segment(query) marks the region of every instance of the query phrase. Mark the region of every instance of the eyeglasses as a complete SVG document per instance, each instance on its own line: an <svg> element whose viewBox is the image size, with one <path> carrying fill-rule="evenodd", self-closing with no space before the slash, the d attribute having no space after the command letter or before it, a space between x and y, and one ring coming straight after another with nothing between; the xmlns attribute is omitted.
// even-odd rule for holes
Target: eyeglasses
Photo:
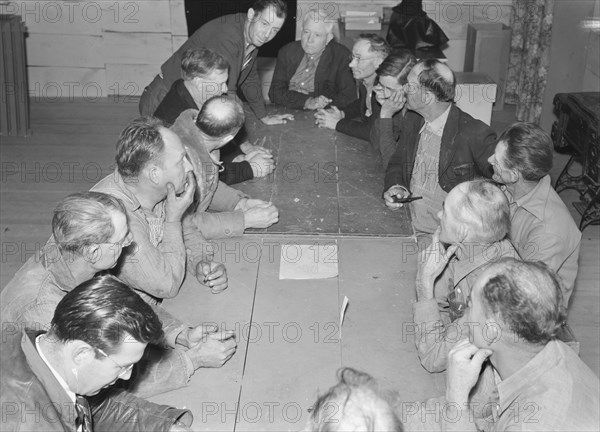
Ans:
<svg viewBox="0 0 600 432"><path fill-rule="evenodd" d="M121 370L117 377L122 377L128 373L133 369L134 365L134 363L133 363L128 366L124 366L120 365L105 353L102 349L96 348L96 350L106 358L113 362L114 365L118 367Z"/></svg>
<svg viewBox="0 0 600 432"><path fill-rule="evenodd" d="M112 242L114 243L109 242L105 242L102 244L108 244L123 248L127 247L132 244L133 240L133 236L130 230L129 232L128 230L127 234L124 239L118 242Z"/></svg>
<svg viewBox="0 0 600 432"><path fill-rule="evenodd" d="M374 57L360 58L362 57L354 55L350 55L348 58L350 62L356 60L357 63L359 63L362 61L370 60L376 58Z"/></svg>

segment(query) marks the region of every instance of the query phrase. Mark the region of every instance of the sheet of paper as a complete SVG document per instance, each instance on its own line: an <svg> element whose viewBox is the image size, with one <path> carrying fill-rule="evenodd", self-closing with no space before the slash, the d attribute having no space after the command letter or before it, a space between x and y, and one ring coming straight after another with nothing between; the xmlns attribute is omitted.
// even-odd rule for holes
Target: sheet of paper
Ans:
<svg viewBox="0 0 600 432"><path fill-rule="evenodd" d="M318 244L284 244L281 248L279 279L322 279L336 277L338 276L338 261L337 244L333 243L325 244Z"/></svg>
<svg viewBox="0 0 600 432"><path fill-rule="evenodd" d="M349 303L349 300L347 296L344 296L344 298L340 312L339 336L340 341L342 337L342 327L345 316L346 311Z"/></svg>

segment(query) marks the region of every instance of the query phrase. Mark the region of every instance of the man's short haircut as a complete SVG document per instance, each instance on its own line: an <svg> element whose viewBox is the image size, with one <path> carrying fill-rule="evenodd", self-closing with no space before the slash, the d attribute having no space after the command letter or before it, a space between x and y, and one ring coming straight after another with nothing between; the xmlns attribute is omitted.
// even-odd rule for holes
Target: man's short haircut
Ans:
<svg viewBox="0 0 600 432"><path fill-rule="evenodd" d="M257 0L253 3L252 8L256 13L262 12L271 5L275 10L277 18L286 18L288 11L286 2L282 0Z"/></svg>
<svg viewBox="0 0 600 432"><path fill-rule="evenodd" d="M140 117L129 123L121 133L117 142L117 150L116 161L119 173L126 178L132 178L137 177L145 166L152 161L160 161L164 150L164 142L160 130L164 125L160 119L153 117Z"/></svg>
<svg viewBox="0 0 600 432"><path fill-rule="evenodd" d="M184 80L189 81L197 77L205 77L216 70L221 71L227 71L229 67L227 60L220 54L208 48L202 47L196 49L189 49L184 52L181 63L182 77Z"/></svg>
<svg viewBox="0 0 600 432"><path fill-rule="evenodd" d="M387 41L381 37L375 34L364 33L359 35L357 41L364 40L369 42L370 46L368 51L374 53L384 59L389 55L391 48Z"/></svg>
<svg viewBox="0 0 600 432"><path fill-rule="evenodd" d="M519 261L512 258L504 258L490 265L485 269L496 273L484 285L481 296L488 316L495 315L503 326L519 338L533 344L544 344L555 337L565 317L566 310L563 306L561 284L559 277L542 262L535 262Z"/></svg>
<svg viewBox="0 0 600 432"><path fill-rule="evenodd" d="M310 419L310 431L317 432L340 431L343 424L339 418L331 417L339 413L341 417L356 415L362 416L365 424L369 426L369 431L385 430L391 432L403 432L403 427L401 421L394 412L387 399L379 389L375 380L369 375L346 366L338 371L338 383L332 387L324 394L318 398L313 407ZM346 408L349 403L351 407L346 414ZM362 407L360 412L355 412L358 406ZM336 408L332 414L332 407Z"/></svg>
<svg viewBox="0 0 600 432"><path fill-rule="evenodd" d="M84 192L70 195L64 198L55 208L52 223L53 235L58 247L62 251L82 254L84 248L90 245L105 243L114 235L115 229L112 219L113 213L127 214L125 208L120 200L108 194L97 192Z"/></svg>
<svg viewBox="0 0 600 432"><path fill-rule="evenodd" d="M302 29L306 24L310 20L317 23L324 23L327 33L333 34L334 25L338 22L329 18L330 14L325 10L321 8L312 8L307 11L302 21Z"/></svg>
<svg viewBox="0 0 600 432"><path fill-rule="evenodd" d="M420 61L419 64L422 68L419 74L418 79L421 86L433 93L437 100L441 102L452 102L455 97L455 92L456 80L453 72L443 63L436 59L428 59ZM448 73L443 73L447 69Z"/></svg>
<svg viewBox="0 0 600 432"><path fill-rule="evenodd" d="M140 343L157 344L163 337L162 324L153 310L139 295L123 282L111 275L103 275L84 282L68 293L57 305L48 334L49 338L62 343L75 340L84 341L94 348L102 350L109 355L119 351L120 346L126 337L130 336ZM96 358L102 355L96 352Z"/></svg>
<svg viewBox="0 0 600 432"><path fill-rule="evenodd" d="M397 79L398 84L402 84L403 85L407 83L407 77L417 61L415 57L409 50L403 49L395 50L385 58L376 71L378 77L385 76L389 76Z"/></svg>
<svg viewBox="0 0 600 432"><path fill-rule="evenodd" d="M197 117L196 122L197 127L205 134L213 138L220 138L230 134L236 134L244 123L244 113L242 105L234 99L227 96L214 96L207 100L203 105Z"/></svg>
<svg viewBox="0 0 600 432"><path fill-rule="evenodd" d="M501 135L498 142L506 142L506 150L505 163L508 169L516 168L521 174L525 180L532 181L537 181L549 173L552 167L553 161L553 145L550 136L538 126L532 123L517 122L509 126Z"/></svg>
<svg viewBox="0 0 600 432"><path fill-rule="evenodd" d="M509 204L505 195L500 188L487 179L477 179L463 183L466 187L465 191L457 205L460 213L460 217L469 227L470 231L475 232L475 238L479 241L487 243L491 243L502 240L509 233L510 225L510 217Z"/></svg>

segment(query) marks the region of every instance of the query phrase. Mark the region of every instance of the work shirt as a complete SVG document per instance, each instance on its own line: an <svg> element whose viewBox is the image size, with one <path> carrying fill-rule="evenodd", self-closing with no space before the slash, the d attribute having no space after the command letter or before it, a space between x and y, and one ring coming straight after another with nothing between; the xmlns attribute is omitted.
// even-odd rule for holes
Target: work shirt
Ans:
<svg viewBox="0 0 600 432"><path fill-rule="evenodd" d="M564 284L563 291L564 304L568 307L568 301L573 290L578 270L578 262L581 238L581 234L566 206L551 184L551 177L546 174L529 193L515 201L510 193L503 187L510 204L511 224L510 238L523 260L542 261L559 274Z"/></svg>

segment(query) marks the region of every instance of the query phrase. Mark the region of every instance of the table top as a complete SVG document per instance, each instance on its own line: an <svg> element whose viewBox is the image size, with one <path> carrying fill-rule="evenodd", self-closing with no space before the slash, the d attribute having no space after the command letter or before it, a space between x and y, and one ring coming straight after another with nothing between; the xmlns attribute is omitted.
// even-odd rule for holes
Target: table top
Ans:
<svg viewBox="0 0 600 432"><path fill-rule="evenodd" d="M278 162L274 173L265 178L255 179L232 186L256 198L272 201L280 210L280 221L266 230L258 232L275 233L398 236L414 235L407 208L392 212L385 206L382 196L383 190L384 172L380 157L372 148L369 142L348 136L332 130L317 127L314 122L313 111L301 111L270 107L271 112L289 112L295 115L295 120L284 125L266 126L257 120L246 121L247 135L251 142L266 137L265 146L272 150Z"/></svg>
<svg viewBox="0 0 600 432"><path fill-rule="evenodd" d="M378 379L384 389L398 391L398 402L412 402L443 394L444 375L427 373L421 366L416 353L412 320L412 301L415 297L414 282L416 272L417 250L413 239L393 237L372 238L352 237L275 236L249 235L217 242L215 260L224 262L228 268L229 288L221 294L213 295L191 278L187 278L178 297L164 302L164 306L176 316L192 324L212 322L237 332L238 350L231 360L220 369L200 369L194 374L188 387L156 396L151 401L189 407L194 415L194 430L227 431L274 431L301 430L309 416L307 409L336 381L335 372L344 365L368 372ZM339 276L330 279L279 280L281 249L283 244L337 245ZM345 295L349 300L340 339L339 326L340 308Z"/></svg>

